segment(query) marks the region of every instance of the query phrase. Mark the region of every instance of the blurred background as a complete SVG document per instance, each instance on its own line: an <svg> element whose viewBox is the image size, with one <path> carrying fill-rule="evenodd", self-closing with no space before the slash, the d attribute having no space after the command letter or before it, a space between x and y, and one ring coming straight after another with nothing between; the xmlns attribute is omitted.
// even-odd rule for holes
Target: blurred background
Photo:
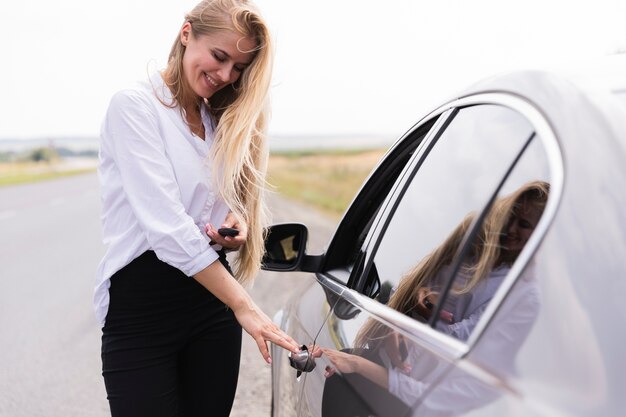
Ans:
<svg viewBox="0 0 626 417"><path fill-rule="evenodd" d="M98 181L95 173L100 125L112 93L165 66L168 53L187 12L197 1L111 0L104 2L85 0L28 0L4 4L0 16L0 78L3 82L0 104L0 354L0 416L105 416L108 412L99 364L100 332L90 307L95 270L104 250L100 238ZM481 78L516 69L562 68L626 52L626 3L622 0L528 0L520 3L491 0L436 0L336 1L256 0L274 34L276 54L272 99L270 182L276 186L271 202L275 221L303 221L310 226L312 251L321 250L340 216L365 177L389 145L429 111ZM254 346L244 345L242 375L232 416L267 416L269 411L269 374ZM295 286L267 274L259 277L252 293L264 310L273 315Z"/></svg>
<svg viewBox="0 0 626 417"><path fill-rule="evenodd" d="M545 67L612 54L626 49L626 2L619 0L529 0L522 2L505 2L494 0L448 0L430 1L408 0L369 1L345 0L339 1L259 0L258 4L274 33L276 48L274 87L272 92L274 113L271 131L275 137L329 136L333 135L395 137L407 130L422 113L478 79L500 72L518 68ZM167 54L187 11L197 4L195 0L162 1L158 0L111 0L104 2L77 0L30 0L5 4L0 19L0 44L3 57L0 72L3 88L0 104L0 139L53 138L96 138L111 93L166 65Z"/></svg>

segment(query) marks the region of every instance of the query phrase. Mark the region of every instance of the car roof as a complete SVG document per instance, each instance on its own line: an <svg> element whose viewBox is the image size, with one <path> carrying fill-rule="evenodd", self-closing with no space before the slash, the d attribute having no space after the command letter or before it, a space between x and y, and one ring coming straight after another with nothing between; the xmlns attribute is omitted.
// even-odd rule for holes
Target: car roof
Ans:
<svg viewBox="0 0 626 417"><path fill-rule="evenodd" d="M495 75L480 81L463 91L459 98L476 94L497 92L511 94L524 98L540 110L552 126L559 139L567 138L568 143L588 143L589 139L603 143L605 148L621 147L621 153L626 154L626 54L616 54L599 59L577 63L576 65L512 72ZM585 128L581 128L580 123L585 124Z"/></svg>

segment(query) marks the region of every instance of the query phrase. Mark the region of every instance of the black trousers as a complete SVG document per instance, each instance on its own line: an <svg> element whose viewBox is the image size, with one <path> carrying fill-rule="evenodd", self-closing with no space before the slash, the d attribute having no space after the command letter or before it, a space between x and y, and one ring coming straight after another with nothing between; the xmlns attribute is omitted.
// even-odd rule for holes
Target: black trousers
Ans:
<svg viewBox="0 0 626 417"><path fill-rule="evenodd" d="M159 260L152 250L144 253L114 275L111 280L109 308L102 336L102 351L103 373L112 417L183 417L228 416L232 406L238 379L242 331L231 310L191 277L187 277L179 270ZM229 269L225 257L221 256L220 261Z"/></svg>

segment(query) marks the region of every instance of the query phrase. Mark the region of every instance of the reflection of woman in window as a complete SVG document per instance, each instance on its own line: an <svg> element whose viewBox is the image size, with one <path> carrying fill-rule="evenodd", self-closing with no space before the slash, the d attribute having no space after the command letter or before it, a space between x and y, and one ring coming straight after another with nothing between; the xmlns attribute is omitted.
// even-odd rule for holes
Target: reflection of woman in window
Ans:
<svg viewBox="0 0 626 417"><path fill-rule="evenodd" d="M467 338L532 233L544 209L549 193L549 183L535 181L525 185L510 195L496 200L487 215L454 282L452 289L444 302L444 313L436 328L462 339ZM408 405L413 404L425 391L429 384L429 375L436 365L419 363L420 352L412 346L408 346L401 336L391 332L390 328L370 318L359 332L354 346L365 348L359 356L329 349L321 349L335 367L327 369L327 376L332 376L337 369L350 379L349 374L359 374L387 390ZM474 214L469 214L444 242L407 274L389 300L390 307L422 320L428 319L437 301L437 293L450 277L452 262L474 218ZM504 368L512 364L516 352L528 333L538 310L538 295L535 290L534 279L529 279L526 285L520 285L507 297L507 304L516 306L503 319L492 324L502 330L489 355ZM478 389L475 379L454 375L454 371L437 390L446 393L441 402L432 394L422 408L441 411L445 410L444 415L477 407L489 401L492 396L488 390ZM516 297L523 297L523 302L517 302Z"/></svg>
<svg viewBox="0 0 626 417"><path fill-rule="evenodd" d="M548 198L549 184L539 181L534 181L526 184L512 194L496 200L489 211L472 244L466 261L462 265L455 278L451 292L446 298L437 328L462 340L466 340L491 299L529 238L540 218ZM391 297L389 303L390 307L421 320L428 320L437 302L438 293L450 278L452 262L475 216L472 212L462 221L445 241L407 274ZM371 320L363 328L358 339L363 344L372 345L372 340L381 339L386 328Z"/></svg>

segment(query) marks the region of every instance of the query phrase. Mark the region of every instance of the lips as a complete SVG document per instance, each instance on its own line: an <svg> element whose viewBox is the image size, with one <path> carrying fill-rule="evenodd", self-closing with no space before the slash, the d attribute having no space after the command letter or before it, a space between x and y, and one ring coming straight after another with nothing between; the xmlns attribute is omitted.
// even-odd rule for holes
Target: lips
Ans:
<svg viewBox="0 0 626 417"><path fill-rule="evenodd" d="M204 77L209 87L215 90L217 90L220 88L220 84L218 83L206 73L204 73Z"/></svg>

